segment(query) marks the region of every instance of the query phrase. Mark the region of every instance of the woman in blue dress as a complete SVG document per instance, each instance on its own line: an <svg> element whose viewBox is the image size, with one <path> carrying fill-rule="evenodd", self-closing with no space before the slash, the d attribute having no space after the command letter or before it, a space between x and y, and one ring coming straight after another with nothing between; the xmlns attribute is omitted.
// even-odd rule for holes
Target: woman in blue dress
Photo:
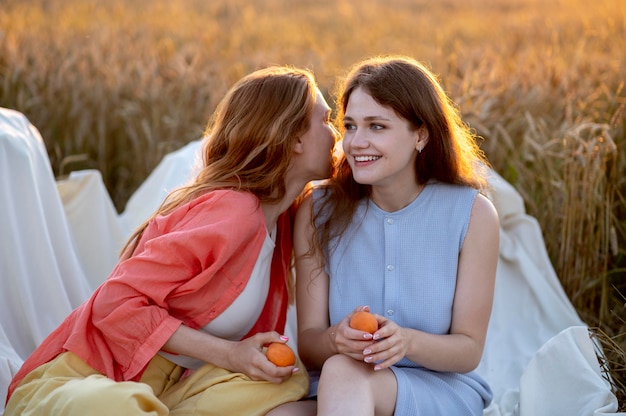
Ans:
<svg viewBox="0 0 626 416"><path fill-rule="evenodd" d="M295 226L299 356L312 373L321 370L317 393L317 415L481 415L493 396L488 385L474 370L481 360L492 304L499 244L499 225L496 211L486 195L488 163L467 126L433 74L420 62L405 56L374 57L357 64L348 75L338 95L338 116L344 135L335 177L316 187L301 203ZM362 309L374 312L380 328L372 335L349 327L352 314Z"/></svg>

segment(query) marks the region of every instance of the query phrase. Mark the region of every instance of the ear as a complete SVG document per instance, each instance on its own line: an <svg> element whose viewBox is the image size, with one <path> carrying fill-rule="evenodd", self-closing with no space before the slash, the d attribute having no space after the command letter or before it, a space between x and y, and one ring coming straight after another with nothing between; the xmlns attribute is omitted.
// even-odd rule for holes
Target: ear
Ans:
<svg viewBox="0 0 626 416"><path fill-rule="evenodd" d="M428 142L429 138L429 133L426 127L422 126L416 130L415 135L415 147L418 152L421 153L421 152Z"/></svg>
<svg viewBox="0 0 626 416"><path fill-rule="evenodd" d="M303 137L298 137L294 145L293 151L297 154L301 154L304 153L304 144L302 138Z"/></svg>

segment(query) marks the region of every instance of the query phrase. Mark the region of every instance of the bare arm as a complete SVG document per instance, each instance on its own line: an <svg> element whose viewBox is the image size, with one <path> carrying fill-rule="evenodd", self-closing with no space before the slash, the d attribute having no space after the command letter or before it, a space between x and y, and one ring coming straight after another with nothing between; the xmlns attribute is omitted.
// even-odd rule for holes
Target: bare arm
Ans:
<svg viewBox="0 0 626 416"><path fill-rule="evenodd" d="M263 345L270 342L284 342L276 332L260 333L241 341L230 341L181 325L164 345L162 349L168 352L192 357L235 372L244 373L254 380L265 380L276 383L280 383L290 377L295 370L294 366L284 367L277 367L268 360L262 351Z"/></svg>
<svg viewBox="0 0 626 416"><path fill-rule="evenodd" d="M311 246L314 229L311 223L312 205L312 199L310 194L301 204L296 215L294 230L294 248L296 260L296 292L298 331L298 345L299 355L304 364L310 368L320 368L326 359L337 352L330 338L332 331L329 327L328 298L329 279L321 267L321 259L317 256L311 256L307 255Z"/></svg>

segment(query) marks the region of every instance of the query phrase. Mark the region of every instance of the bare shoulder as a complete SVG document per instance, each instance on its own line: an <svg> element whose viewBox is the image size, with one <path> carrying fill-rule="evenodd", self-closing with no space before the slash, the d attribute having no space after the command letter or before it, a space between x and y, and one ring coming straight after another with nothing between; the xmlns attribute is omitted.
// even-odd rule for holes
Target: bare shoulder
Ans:
<svg viewBox="0 0 626 416"><path fill-rule="evenodd" d="M472 208L470 216L470 220L465 242L469 242L469 244L464 244L464 248L471 247L481 247L484 249L494 250L499 247L500 231L500 226L498 214L496 208L490 200L482 194L478 194L475 199Z"/></svg>
<svg viewBox="0 0 626 416"><path fill-rule="evenodd" d="M312 193L308 193L299 203L295 219L296 227L301 227L306 226L306 224L310 223L311 219L313 203L313 198Z"/></svg>
<svg viewBox="0 0 626 416"><path fill-rule="evenodd" d="M471 217L470 224L474 223L478 225L482 228L486 227L490 229L499 229L499 217L496 208L490 200L482 194L479 193L476 197L474 201L471 213Z"/></svg>

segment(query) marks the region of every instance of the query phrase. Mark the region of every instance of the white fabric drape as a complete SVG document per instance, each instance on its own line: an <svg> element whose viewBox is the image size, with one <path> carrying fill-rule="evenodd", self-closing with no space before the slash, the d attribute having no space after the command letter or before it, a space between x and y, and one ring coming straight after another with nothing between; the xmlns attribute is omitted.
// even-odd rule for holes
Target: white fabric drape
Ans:
<svg viewBox="0 0 626 416"><path fill-rule="evenodd" d="M55 183L42 139L39 133L21 113L0 108L0 182L2 189L0 200L0 318L1 327L0 336L0 399L3 410L8 380L21 363L52 330L59 324L72 309L80 304L91 292L73 244L72 236Z"/></svg>
<svg viewBox="0 0 626 416"><path fill-rule="evenodd" d="M23 361L43 338L108 275L127 236L156 209L168 192L188 181L196 171L200 158L200 140L167 155L130 199L124 212L117 215L98 171L74 172L69 178L55 182L40 135L22 114L0 108L0 182L3 186L3 195L0 205L0 279L0 416L8 383ZM548 258L540 228L536 220L526 214L522 198L511 185L493 172L491 198L499 213L501 225L501 251L498 265L495 297L484 356L477 370L490 382L494 392L494 401L485 411L485 416L596 416L617 415L617 400L602 376L596 356L596 347L589 337L586 325L579 318L564 292ZM293 347L296 342L295 312L290 308L286 332Z"/></svg>

